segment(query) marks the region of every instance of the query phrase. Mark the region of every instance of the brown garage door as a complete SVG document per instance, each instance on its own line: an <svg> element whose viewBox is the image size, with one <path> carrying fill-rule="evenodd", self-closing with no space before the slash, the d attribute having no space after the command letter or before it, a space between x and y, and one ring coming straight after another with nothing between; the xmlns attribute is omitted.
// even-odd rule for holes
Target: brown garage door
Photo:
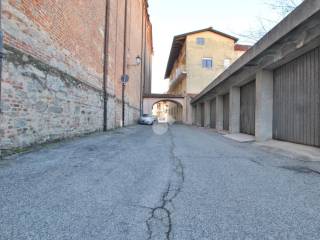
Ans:
<svg viewBox="0 0 320 240"><path fill-rule="evenodd" d="M251 135L255 135L255 112L256 90L255 81L254 81L240 88L240 129L241 133L249 134Z"/></svg>
<svg viewBox="0 0 320 240"><path fill-rule="evenodd" d="M211 101L210 104L210 127L215 129L216 127L216 99L215 99Z"/></svg>
<svg viewBox="0 0 320 240"><path fill-rule="evenodd" d="M276 70L274 74L274 113L273 134L275 139L308 145L316 146L320 147L320 76L319 72L320 66L320 52L319 47L283 66Z"/></svg>
<svg viewBox="0 0 320 240"><path fill-rule="evenodd" d="M227 94L223 96L223 130L229 131L229 108L230 110L229 102L230 102L229 98L229 94Z"/></svg>

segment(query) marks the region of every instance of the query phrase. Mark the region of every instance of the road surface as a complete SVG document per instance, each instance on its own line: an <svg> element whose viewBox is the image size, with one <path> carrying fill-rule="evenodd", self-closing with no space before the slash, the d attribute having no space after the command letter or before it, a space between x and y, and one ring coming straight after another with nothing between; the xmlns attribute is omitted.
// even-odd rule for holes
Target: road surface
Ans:
<svg viewBox="0 0 320 240"><path fill-rule="evenodd" d="M243 240L284 240L318 240L320 236L320 173L309 168L307 163L264 150L251 143L237 143L209 130L179 125L169 126L168 131L160 136L161 129L147 126L136 126L46 146L39 150L0 161L0 240L62 240L144 240L165 240L169 239L184 240L231 240L236 239Z"/></svg>

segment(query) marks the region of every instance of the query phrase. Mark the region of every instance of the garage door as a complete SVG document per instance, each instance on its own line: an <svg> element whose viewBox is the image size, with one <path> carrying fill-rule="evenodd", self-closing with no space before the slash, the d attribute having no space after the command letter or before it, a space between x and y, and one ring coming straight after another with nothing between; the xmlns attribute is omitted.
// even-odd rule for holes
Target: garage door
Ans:
<svg viewBox="0 0 320 240"><path fill-rule="evenodd" d="M308 145L316 146L320 147L320 77L319 73L320 65L320 52L319 47L274 71L274 115L273 134L275 139Z"/></svg>
<svg viewBox="0 0 320 240"><path fill-rule="evenodd" d="M254 81L240 88L240 129L241 133L249 134L251 135L255 135L255 106L256 90L255 81Z"/></svg>
<svg viewBox="0 0 320 240"><path fill-rule="evenodd" d="M202 106L198 105L196 107L196 125L199 126L201 125L201 107Z"/></svg>
<svg viewBox="0 0 320 240"><path fill-rule="evenodd" d="M210 127L215 129L216 127L216 99L215 99L211 101L210 104Z"/></svg>
<svg viewBox="0 0 320 240"><path fill-rule="evenodd" d="M201 103L201 127L204 127L205 115L205 108L204 103Z"/></svg>
<svg viewBox="0 0 320 240"><path fill-rule="evenodd" d="M223 96L223 129L227 131L229 131L229 108L230 110L229 101L230 103L229 98L229 94L227 94Z"/></svg>

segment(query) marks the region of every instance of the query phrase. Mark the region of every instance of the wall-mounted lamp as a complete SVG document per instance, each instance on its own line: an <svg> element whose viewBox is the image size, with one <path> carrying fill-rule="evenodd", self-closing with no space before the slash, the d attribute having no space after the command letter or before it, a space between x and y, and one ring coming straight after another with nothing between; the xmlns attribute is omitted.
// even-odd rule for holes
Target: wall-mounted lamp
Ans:
<svg viewBox="0 0 320 240"><path fill-rule="evenodd" d="M142 60L140 56L138 55L136 58L136 63L134 64L128 64L128 66L139 66L141 64Z"/></svg>
<svg viewBox="0 0 320 240"><path fill-rule="evenodd" d="M138 55L136 58L136 64L139 65L141 64L142 60L140 56Z"/></svg>

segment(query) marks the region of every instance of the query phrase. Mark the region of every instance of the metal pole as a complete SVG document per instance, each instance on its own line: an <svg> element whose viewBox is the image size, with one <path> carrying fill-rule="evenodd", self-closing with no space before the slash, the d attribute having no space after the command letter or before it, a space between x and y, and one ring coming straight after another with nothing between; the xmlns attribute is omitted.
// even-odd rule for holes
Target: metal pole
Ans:
<svg viewBox="0 0 320 240"><path fill-rule="evenodd" d="M123 128L125 125L125 121L124 123L125 119L125 84L122 84L122 114Z"/></svg>
<svg viewBox="0 0 320 240"><path fill-rule="evenodd" d="M125 4L124 27L124 46L123 63L123 75L124 77L127 73L127 24L128 6L128 0L125 0ZM122 122L123 128L125 125L125 84L122 84Z"/></svg>
<svg viewBox="0 0 320 240"><path fill-rule="evenodd" d="M109 46L110 22L110 0L106 0L106 6L105 25L105 29L104 46L104 50L103 79L103 96L104 100L103 107L104 107L103 112L103 131L106 132L108 127L107 125L108 119L107 109L108 107L108 95L107 91L108 85L109 62L109 54L108 49L109 51Z"/></svg>
<svg viewBox="0 0 320 240"><path fill-rule="evenodd" d="M2 111L1 105L2 106L1 95L2 87L1 89L2 79L2 73L3 57L3 40L2 23L2 0L0 0L0 114Z"/></svg>

